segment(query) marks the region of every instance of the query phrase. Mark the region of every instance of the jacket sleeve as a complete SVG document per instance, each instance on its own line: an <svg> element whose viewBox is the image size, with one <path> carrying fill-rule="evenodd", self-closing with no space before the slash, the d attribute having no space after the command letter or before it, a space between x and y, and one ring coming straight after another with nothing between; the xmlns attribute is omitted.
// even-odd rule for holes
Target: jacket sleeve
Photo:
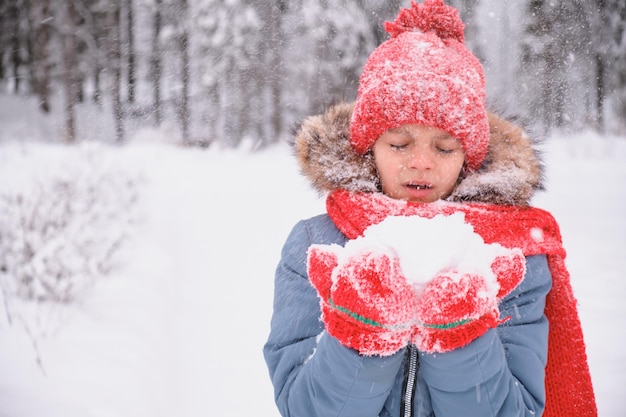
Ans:
<svg viewBox="0 0 626 417"><path fill-rule="evenodd" d="M274 388L276 403L283 417L292 416L304 417L311 416L346 416L373 417L378 415L388 396L403 360L402 351L388 357L370 356L366 357L351 349L345 347L324 331L317 294L307 278L306 269L306 252L311 243L332 243L346 238L339 238L339 232L332 226L320 228L331 232L326 235L318 235L316 231L321 227L309 227L310 223L303 221L295 226L285 243L275 277L274 302L270 335L264 347L264 355Z"/></svg>
<svg viewBox="0 0 626 417"><path fill-rule="evenodd" d="M523 281L500 305L501 317L512 317L509 321L490 331L463 348L443 354L420 354L421 375L428 388L434 412L438 417L459 416L497 416L501 417L540 416L543 412L545 404L545 393L544 380L547 357L548 323L544 313L546 295L550 290L552 281L545 255L527 257L527 271Z"/></svg>

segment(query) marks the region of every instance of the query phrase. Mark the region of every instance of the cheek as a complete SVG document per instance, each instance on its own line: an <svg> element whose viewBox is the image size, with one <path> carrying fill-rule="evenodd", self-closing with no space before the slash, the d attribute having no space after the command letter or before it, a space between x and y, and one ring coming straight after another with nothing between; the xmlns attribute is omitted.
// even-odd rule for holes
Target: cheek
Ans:
<svg viewBox="0 0 626 417"><path fill-rule="evenodd" d="M465 163L464 159L460 159L454 166L453 171L455 177L459 177L461 174L465 165Z"/></svg>
<svg viewBox="0 0 626 417"><path fill-rule="evenodd" d="M392 157L384 152L378 152L374 154L374 163L380 177L388 177L395 174L401 167L400 163Z"/></svg>
<svg viewBox="0 0 626 417"><path fill-rule="evenodd" d="M456 177L460 176L463 168L465 164L465 161L464 154L462 154L450 161L449 168L451 175L455 176Z"/></svg>
<svg viewBox="0 0 626 417"><path fill-rule="evenodd" d="M445 182L451 184L456 184L461 175L462 169L465 161L461 160L450 161L446 164L441 173L442 177L446 178Z"/></svg>

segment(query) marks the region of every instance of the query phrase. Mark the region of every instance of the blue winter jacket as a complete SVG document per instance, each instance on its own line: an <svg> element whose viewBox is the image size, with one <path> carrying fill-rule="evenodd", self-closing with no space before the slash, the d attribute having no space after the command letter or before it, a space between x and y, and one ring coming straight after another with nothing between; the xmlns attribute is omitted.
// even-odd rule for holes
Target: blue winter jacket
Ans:
<svg viewBox="0 0 626 417"><path fill-rule="evenodd" d="M316 291L308 280L306 269L307 249L312 244L345 244L347 239L325 214L299 222L294 228L285 243L275 277L274 308L269 337L263 349L274 388L276 403L283 417L349 417L400 416L406 399L412 404L413 416L462 417L490 417L541 416L545 404L544 371L547 359L548 324L544 314L545 298L551 287L551 277L545 256L528 256L525 280L499 305L502 317L511 316L510 320L475 340L465 347L447 353L431 354L419 352L415 379L407 378L412 346L387 357L365 356L344 346L325 332ZM406 384L415 386L414 390L405 389Z"/></svg>

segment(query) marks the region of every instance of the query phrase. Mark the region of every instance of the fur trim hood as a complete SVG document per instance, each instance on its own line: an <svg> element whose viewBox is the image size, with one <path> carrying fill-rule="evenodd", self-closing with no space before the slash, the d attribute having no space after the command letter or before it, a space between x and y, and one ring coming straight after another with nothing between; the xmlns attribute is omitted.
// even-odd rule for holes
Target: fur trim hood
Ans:
<svg viewBox="0 0 626 417"><path fill-rule="evenodd" d="M343 189L355 192L380 192L378 177L371 151L361 156L350 145L350 122L354 104L343 103L331 107L324 114L307 118L296 132L294 145L296 157L302 173L319 193L324 194L337 189ZM528 206L535 192L543 188L543 165L532 142L518 126L490 112L489 116L490 140L487 155L481 167L476 171L467 173L447 200L460 202L465 201L490 203L504 205Z"/></svg>

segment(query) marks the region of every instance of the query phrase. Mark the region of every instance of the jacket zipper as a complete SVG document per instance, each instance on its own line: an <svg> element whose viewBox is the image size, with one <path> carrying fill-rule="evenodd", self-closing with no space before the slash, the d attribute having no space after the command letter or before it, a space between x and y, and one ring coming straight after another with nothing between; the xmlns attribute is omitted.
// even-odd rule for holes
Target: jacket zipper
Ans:
<svg viewBox="0 0 626 417"><path fill-rule="evenodd" d="M403 385L400 417L413 417L413 400L416 387L418 366L418 352L416 347L409 343L407 353L407 358L405 366L405 375Z"/></svg>

